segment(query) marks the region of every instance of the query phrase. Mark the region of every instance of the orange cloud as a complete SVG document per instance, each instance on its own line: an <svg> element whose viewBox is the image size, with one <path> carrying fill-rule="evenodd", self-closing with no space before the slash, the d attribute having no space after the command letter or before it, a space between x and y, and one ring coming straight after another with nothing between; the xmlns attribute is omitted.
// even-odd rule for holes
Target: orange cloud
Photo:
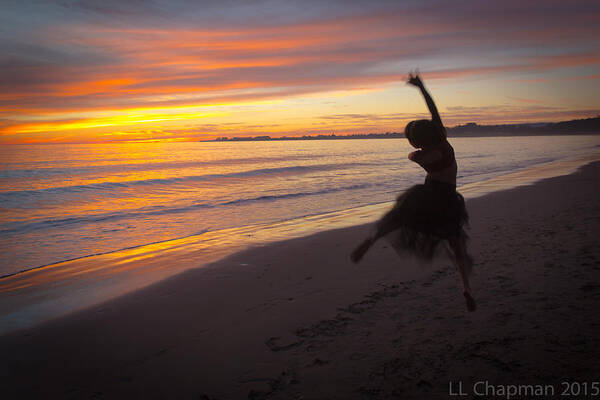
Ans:
<svg viewBox="0 0 600 400"><path fill-rule="evenodd" d="M66 131L88 132L92 129L105 128L116 136L126 128L136 127L141 131L160 122L179 122L191 125L208 115L216 116L215 112L181 111L180 107L220 106L273 99L290 99L300 96L310 97L326 92L347 93L359 88L366 92L383 91L382 87L402 81L407 70L422 63L430 66L423 69L428 80L454 78L498 76L519 72L532 73L600 64L600 57L596 52L581 50L577 53L525 56L520 51L499 61L476 58L477 62L456 64L447 61L453 52L473 52L473 48L512 42L519 32L521 42L540 42L539 30L522 25L521 30L507 31L501 21L476 19L423 17L410 10L390 12L377 12L333 18L316 18L289 24L198 29L159 27L155 29L137 25L128 28L114 27L109 24L66 24L48 29L40 40L40 45L51 47L59 44L80 57L37 64L11 65L0 92L0 117L5 121L0 127L0 137L16 138L20 135L49 133L52 138ZM383 124L383 119L359 120L351 118L334 126L347 128L372 127L375 120ZM313 129L318 113L307 116L303 128L287 125L288 129ZM533 103L538 100L511 97L517 103ZM581 36L581 28L573 27L570 36ZM557 37L551 27L545 27L548 36Z"/></svg>

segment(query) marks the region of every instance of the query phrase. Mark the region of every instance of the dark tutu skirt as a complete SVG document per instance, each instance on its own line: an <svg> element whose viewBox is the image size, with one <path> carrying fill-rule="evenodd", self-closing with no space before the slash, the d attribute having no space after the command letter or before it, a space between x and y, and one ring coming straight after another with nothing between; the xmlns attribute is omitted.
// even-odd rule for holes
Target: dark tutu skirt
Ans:
<svg viewBox="0 0 600 400"><path fill-rule="evenodd" d="M468 216L463 196L457 192L454 185L426 178L425 184L414 185L399 196L393 208L376 223L376 237L385 236L399 254L411 253L421 259L428 261L433 258L440 243L450 237L456 237L466 245L468 237L464 229L468 222Z"/></svg>

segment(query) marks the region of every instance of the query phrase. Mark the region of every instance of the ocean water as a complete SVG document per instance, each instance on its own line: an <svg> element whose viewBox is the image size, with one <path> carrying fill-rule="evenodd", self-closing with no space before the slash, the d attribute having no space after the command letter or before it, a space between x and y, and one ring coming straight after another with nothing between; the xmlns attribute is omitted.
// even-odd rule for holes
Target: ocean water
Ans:
<svg viewBox="0 0 600 400"><path fill-rule="evenodd" d="M424 179L425 172L405 158L412 149L405 139L374 139L322 141L155 143L72 145L21 145L0 147L0 277L63 261L135 247L252 225L276 223L390 201L403 189ZM481 181L546 162L587 154L600 147L600 136L532 136L523 137L455 138L450 140L454 147L459 165L458 186Z"/></svg>

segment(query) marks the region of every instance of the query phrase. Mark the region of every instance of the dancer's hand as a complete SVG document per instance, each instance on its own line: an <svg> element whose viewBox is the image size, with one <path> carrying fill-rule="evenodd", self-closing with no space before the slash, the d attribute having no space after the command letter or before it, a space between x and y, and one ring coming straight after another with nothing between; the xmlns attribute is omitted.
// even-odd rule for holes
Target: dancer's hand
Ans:
<svg viewBox="0 0 600 400"><path fill-rule="evenodd" d="M419 75L418 71L413 72L409 73L407 81L408 84L418 87L425 99L427 105L432 116L432 121L439 126L439 129L441 129L443 136L446 137L447 135L436 106L433 100L428 92L425 87Z"/></svg>
<svg viewBox="0 0 600 400"><path fill-rule="evenodd" d="M415 73L414 76L412 72L410 72L407 81L407 83L417 87L422 88L423 87L423 83L418 73Z"/></svg>

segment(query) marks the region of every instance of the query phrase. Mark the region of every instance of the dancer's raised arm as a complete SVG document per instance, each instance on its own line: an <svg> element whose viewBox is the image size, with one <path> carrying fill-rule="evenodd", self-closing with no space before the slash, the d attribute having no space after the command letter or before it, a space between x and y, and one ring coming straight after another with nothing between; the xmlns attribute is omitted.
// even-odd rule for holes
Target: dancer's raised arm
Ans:
<svg viewBox="0 0 600 400"><path fill-rule="evenodd" d="M432 121L439 126L444 136L446 137L446 131L434 101L426 89L419 75L410 73L407 81L408 83L417 87L420 89L432 116Z"/></svg>

